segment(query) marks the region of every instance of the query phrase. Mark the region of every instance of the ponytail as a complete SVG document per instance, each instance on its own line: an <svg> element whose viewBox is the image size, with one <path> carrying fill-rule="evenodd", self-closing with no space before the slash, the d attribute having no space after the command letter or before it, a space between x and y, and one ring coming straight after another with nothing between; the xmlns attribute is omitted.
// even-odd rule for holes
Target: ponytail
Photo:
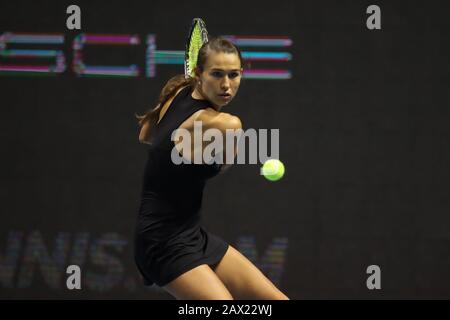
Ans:
<svg viewBox="0 0 450 320"><path fill-rule="evenodd" d="M137 118L139 126L142 127L148 121L151 129L157 122L159 118L161 109L166 102L181 88L187 86L193 87L195 83L195 79L190 77L186 78L184 74L179 74L169 79L161 91L158 99L156 107L147 111L145 114L141 115L135 114L136 119Z"/></svg>

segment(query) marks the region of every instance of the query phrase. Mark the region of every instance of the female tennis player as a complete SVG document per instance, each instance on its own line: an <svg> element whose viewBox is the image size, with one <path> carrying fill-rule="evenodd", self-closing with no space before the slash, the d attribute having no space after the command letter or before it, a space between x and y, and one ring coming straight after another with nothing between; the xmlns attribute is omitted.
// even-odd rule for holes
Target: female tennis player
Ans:
<svg viewBox="0 0 450 320"><path fill-rule="evenodd" d="M194 77L176 76L170 79L162 90L156 107L138 118L141 129L139 137L140 142L149 144L148 159L144 173L142 195L135 235L135 261L147 285L155 283L177 299L205 300L256 299L270 300L289 299L268 278L243 255L219 237L205 230L201 225L201 211L202 195L206 180L223 171L224 166L217 164L174 164L171 159L171 152L176 143L170 138L176 128L183 128L193 133L194 121L201 121L203 132L210 128L215 128L224 133L228 129L242 129L240 118L221 111L237 94L243 71L241 54L238 48L226 39L218 37L207 41L199 51ZM232 194L223 195L231 200Z"/></svg>

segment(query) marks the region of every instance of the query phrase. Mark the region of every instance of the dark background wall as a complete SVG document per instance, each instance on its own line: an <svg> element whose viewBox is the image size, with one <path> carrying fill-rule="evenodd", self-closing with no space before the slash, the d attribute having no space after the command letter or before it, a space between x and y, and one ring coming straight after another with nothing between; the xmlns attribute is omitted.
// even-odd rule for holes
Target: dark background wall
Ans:
<svg viewBox="0 0 450 320"><path fill-rule="evenodd" d="M238 165L208 183L205 195L203 213L205 227L241 250L292 298L450 298L449 141L449 40L448 4L444 1L374 1L195 1L190 5L169 1L87 1L83 2L49 1L2 1L0 5L0 32L63 33L65 44L53 46L63 50L68 68L63 74L51 77L0 75L1 164L0 169L0 298L171 298L157 288L144 289L133 262L131 243L147 149L137 142L138 128L133 114L150 108L167 78L183 71L182 65L161 65L153 79L143 75L133 78L79 78L72 70L72 41L79 33L138 34L144 42L146 34L157 34L157 48L182 51L192 17L203 17L212 35L268 35L289 37L293 42L291 47L279 50L292 53L292 61L272 63L270 67L290 70L293 78L284 80L244 80L237 97L226 110L240 117L246 128L280 128L280 158L286 166L286 176L273 184L259 175L259 165ZM142 43L135 48L91 49L89 57L92 64L136 64L144 69L146 44ZM82 291L67 291L65 269L68 264L79 264L83 270ZM78 3L82 11L82 31L66 30L66 6ZM366 7L375 3L381 7L382 29L373 31L366 29ZM374 264L381 267L382 290L369 291L366 286L366 267ZM10 62L3 56L0 63Z"/></svg>

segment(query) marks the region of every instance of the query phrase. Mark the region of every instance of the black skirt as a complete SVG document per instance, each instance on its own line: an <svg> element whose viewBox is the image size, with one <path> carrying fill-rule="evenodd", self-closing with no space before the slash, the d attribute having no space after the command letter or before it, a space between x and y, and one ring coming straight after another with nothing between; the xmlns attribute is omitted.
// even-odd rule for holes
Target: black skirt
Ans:
<svg viewBox="0 0 450 320"><path fill-rule="evenodd" d="M136 264L143 278L145 286L153 285L154 283L161 287L164 286L184 273L202 264L206 264L212 267L220 262L227 250L229 245L219 237L207 231L196 223L188 227L185 226L181 232L177 233L172 237L168 239L155 239L154 232L137 229L135 234L134 255Z"/></svg>

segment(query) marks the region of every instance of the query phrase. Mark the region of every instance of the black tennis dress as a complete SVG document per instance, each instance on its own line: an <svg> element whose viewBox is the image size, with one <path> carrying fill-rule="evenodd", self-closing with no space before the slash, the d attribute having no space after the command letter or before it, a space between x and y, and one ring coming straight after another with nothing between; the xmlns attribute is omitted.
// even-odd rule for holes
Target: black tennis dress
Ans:
<svg viewBox="0 0 450 320"><path fill-rule="evenodd" d="M203 190L207 179L211 178L220 172L220 164L174 164L171 159L171 155L174 144L171 140L171 134L177 128L188 118L197 111L211 106L210 101L191 98L192 91L189 86L181 90L174 99L161 120L152 130L150 143L143 181L141 200L135 232L134 247L134 255L137 266L144 279L145 285L157 284L162 287L180 275L202 264L213 266L221 260L228 248L228 244L219 237L208 232L201 225L201 210Z"/></svg>

